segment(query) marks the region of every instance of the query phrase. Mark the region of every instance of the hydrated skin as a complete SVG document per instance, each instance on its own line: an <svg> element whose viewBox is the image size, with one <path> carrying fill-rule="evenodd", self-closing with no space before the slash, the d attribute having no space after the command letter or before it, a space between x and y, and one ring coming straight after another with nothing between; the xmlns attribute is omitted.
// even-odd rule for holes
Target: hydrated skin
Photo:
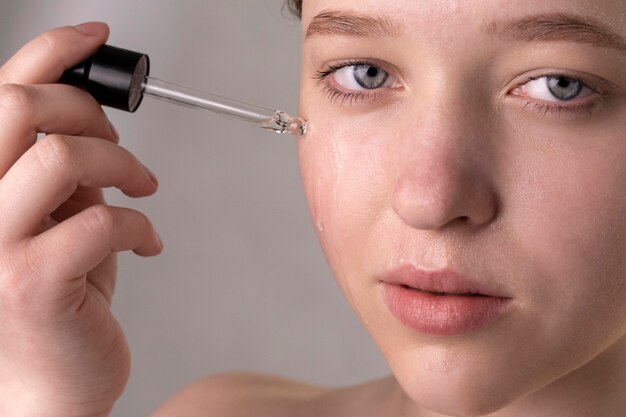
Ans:
<svg viewBox="0 0 626 417"><path fill-rule="evenodd" d="M624 2L608 1L304 1L301 115L310 121L307 135L298 141L302 176L314 224L333 273L355 311L381 349L408 398L405 415L573 416L612 415L626 407L621 393L626 385L626 55L618 48L607 48L590 32L581 37L581 28L570 22L569 26L551 23L565 14L596 22L626 38ZM381 297L380 275L405 263L428 270L449 268L504 290L514 299L515 309L492 326L461 337L436 338L411 331L394 318ZM546 74L561 73L587 82L595 94L572 101L580 107L556 110L545 98L529 97L529 91L518 87ZM331 71L360 60L387 71L395 79L374 92L356 91L338 84L345 81ZM367 22L375 37L363 33L365 19L352 26L345 19L350 13L372 18ZM526 19L535 32L522 31L521 25L506 33L501 30L513 19ZM306 38L308 28L314 17L324 13L326 23ZM577 40L557 40L577 26ZM547 19L537 19L538 14L547 14Z"/></svg>

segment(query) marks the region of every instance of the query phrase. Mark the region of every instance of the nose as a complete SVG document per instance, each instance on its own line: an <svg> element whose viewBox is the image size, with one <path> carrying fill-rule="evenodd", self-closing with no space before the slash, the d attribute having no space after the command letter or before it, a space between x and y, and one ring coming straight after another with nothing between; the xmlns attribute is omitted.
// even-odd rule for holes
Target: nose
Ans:
<svg viewBox="0 0 626 417"><path fill-rule="evenodd" d="M393 209L403 222L415 229L426 230L438 230L454 224L464 224L476 227L490 223L497 215L497 199L492 176L492 164L487 150L488 142L483 124L478 122L474 116L466 113L460 108L448 110L431 106L429 110L420 114L419 119L405 123L398 140L401 145L397 158L397 174L392 201Z"/></svg>

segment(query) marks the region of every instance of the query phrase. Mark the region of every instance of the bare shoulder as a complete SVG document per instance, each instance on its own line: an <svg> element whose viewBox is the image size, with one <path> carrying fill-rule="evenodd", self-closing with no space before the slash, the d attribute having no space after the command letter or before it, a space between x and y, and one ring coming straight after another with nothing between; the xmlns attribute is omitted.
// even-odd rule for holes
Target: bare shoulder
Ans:
<svg viewBox="0 0 626 417"><path fill-rule="evenodd" d="M330 417L358 416L363 417L400 414L400 409L406 396L392 376L350 387L332 388L309 384L286 378L276 376L250 373L226 373L209 377L191 384L176 394L158 409L151 417L317 417L321 416Z"/></svg>
<svg viewBox="0 0 626 417"><path fill-rule="evenodd" d="M312 404L316 403L316 399L326 395L331 389L326 388L276 376L251 373L225 373L208 377L193 383L178 392L151 415L151 417L248 417L252 415L256 417L270 416L274 417L291 416L297 415L308 416L306 410Z"/></svg>

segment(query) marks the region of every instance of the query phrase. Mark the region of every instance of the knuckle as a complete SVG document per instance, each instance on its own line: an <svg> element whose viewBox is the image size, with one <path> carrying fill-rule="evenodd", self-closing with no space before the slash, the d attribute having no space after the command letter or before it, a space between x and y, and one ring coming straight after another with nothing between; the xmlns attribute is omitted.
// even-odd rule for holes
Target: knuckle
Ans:
<svg viewBox="0 0 626 417"><path fill-rule="evenodd" d="M58 30L52 30L40 34L35 40L37 47L42 49L45 53L51 56L56 56L59 50L64 47L63 43L61 39L58 35L60 31Z"/></svg>
<svg viewBox="0 0 626 417"><path fill-rule="evenodd" d="M5 112L13 114L18 113L31 112L33 107L33 95L31 91L28 87L16 84L2 84L0 87L0 104Z"/></svg>
<svg viewBox="0 0 626 417"><path fill-rule="evenodd" d="M111 208L103 204L96 204L87 209L86 215L84 216L83 225L89 233L100 235L104 238L111 236L116 224L115 214Z"/></svg>
<svg viewBox="0 0 626 417"><path fill-rule="evenodd" d="M37 143L34 147L39 162L46 168L53 171L58 171L67 169L72 166L73 158L73 152L72 147L67 138L62 135L52 134L47 136Z"/></svg>
<svg viewBox="0 0 626 417"><path fill-rule="evenodd" d="M54 51L59 45L58 44L57 36L55 36L56 32L55 30L52 30L41 33L36 39L36 40L42 47L46 48L51 51Z"/></svg>
<svg viewBox="0 0 626 417"><path fill-rule="evenodd" d="M34 42L37 48L41 50L55 66L63 68L66 67L66 63L63 58L63 54L58 52L72 46L68 41L66 34L69 28L71 27L67 26L48 31L41 34L35 38Z"/></svg>

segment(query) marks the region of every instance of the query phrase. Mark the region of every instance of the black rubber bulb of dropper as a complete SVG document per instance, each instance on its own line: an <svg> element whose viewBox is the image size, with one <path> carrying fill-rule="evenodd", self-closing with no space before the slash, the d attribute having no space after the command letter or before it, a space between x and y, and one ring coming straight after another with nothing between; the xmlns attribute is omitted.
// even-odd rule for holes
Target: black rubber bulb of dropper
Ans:
<svg viewBox="0 0 626 417"><path fill-rule="evenodd" d="M149 55L107 45L103 45L93 56L65 72L59 82L78 87L88 92L102 105L130 112L134 112L139 106L143 97L143 84L149 73Z"/></svg>

